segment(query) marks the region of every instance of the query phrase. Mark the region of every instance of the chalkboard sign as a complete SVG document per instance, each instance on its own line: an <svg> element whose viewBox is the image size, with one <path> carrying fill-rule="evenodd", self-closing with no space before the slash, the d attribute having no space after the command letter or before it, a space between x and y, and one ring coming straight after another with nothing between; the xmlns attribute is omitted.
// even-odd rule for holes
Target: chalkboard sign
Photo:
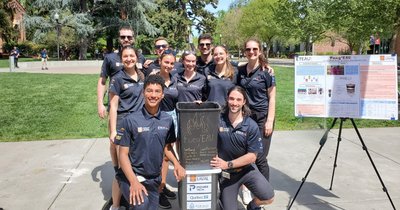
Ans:
<svg viewBox="0 0 400 210"><path fill-rule="evenodd" d="M221 109L218 103L210 102L205 102L200 104L194 103L181 102L177 104L179 133L179 153L181 165L188 170L210 169L210 160L217 155L217 140L218 130L220 111Z"/></svg>

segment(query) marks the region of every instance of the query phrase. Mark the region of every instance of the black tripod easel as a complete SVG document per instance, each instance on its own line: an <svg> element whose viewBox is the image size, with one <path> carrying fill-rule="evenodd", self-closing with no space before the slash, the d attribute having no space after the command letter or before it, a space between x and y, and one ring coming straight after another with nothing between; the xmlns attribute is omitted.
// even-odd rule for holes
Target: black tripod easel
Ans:
<svg viewBox="0 0 400 210"><path fill-rule="evenodd" d="M320 141L320 146L305 176L302 180L302 182L299 187L293 199L290 203L287 210L290 210L305 181L311 170L320 152L327 140L328 135L330 131L334 126L335 125L337 120L340 119L339 133L338 135L336 151L334 163L333 168L331 181L329 190L332 190L334 175L336 167L338 153L339 149L339 145L341 140L341 135L343 122L347 119L351 121L354 128L362 145L363 150L365 151L378 177L381 183L383 191L386 193L392 206L394 210L396 210L396 209L392 200L382 179L369 153L368 149L365 144L360 134L354 121L354 119L350 118L334 118L334 119L331 126L326 130Z"/></svg>

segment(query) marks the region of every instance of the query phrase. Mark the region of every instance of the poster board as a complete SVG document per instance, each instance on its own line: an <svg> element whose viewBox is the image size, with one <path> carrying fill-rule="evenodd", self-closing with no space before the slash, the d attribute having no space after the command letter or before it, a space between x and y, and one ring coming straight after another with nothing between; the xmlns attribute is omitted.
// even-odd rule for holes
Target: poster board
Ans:
<svg viewBox="0 0 400 210"><path fill-rule="evenodd" d="M388 55L349 55L327 56L299 56L295 57L295 117L323 117L346 118L378 119L391 120L398 120L398 98L397 55Z"/></svg>

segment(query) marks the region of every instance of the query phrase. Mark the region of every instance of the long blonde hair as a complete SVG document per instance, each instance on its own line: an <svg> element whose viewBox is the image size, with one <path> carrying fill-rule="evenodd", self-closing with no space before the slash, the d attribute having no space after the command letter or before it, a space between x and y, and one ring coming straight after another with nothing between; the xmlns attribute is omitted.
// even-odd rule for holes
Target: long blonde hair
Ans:
<svg viewBox="0 0 400 210"><path fill-rule="evenodd" d="M214 54L214 50L218 47L222 48L226 54L226 62L227 70L223 76L228 77L226 78L230 78L230 80L233 80L234 74L235 71L233 66L230 61L229 57L229 53L226 47L222 45L219 45L215 46L212 50L212 54Z"/></svg>

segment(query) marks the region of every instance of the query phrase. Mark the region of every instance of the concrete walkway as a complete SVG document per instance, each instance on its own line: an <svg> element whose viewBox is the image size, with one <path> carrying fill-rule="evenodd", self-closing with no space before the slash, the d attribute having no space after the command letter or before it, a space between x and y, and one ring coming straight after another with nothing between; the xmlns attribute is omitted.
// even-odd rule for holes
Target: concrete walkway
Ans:
<svg viewBox="0 0 400 210"><path fill-rule="evenodd" d="M111 181L113 173L108 151L108 139L78 139L74 140L40 141L4 143L0 143L0 168L0 208L7 210L38 209L36 210L51 209L63 210L70 209L87 209L100 210L111 194ZM382 187L376 174L353 129L344 129L342 135L334 181L332 191L329 187L336 147L338 130L331 131L328 140L316 161L305 184L291 209L296 210L333 210L340 209L359 210L392 209L386 194L382 191ZM285 209L296 192L319 147L319 141L323 133L322 129L312 131L278 131L274 133L269 159L271 167L271 180L276 192L275 202L266 209L272 210L280 210ZM400 128L373 128L359 130L375 163L395 205L400 209ZM168 183L173 190L177 190L177 184L172 177L168 177ZM179 209L178 201L174 200L172 209Z"/></svg>

